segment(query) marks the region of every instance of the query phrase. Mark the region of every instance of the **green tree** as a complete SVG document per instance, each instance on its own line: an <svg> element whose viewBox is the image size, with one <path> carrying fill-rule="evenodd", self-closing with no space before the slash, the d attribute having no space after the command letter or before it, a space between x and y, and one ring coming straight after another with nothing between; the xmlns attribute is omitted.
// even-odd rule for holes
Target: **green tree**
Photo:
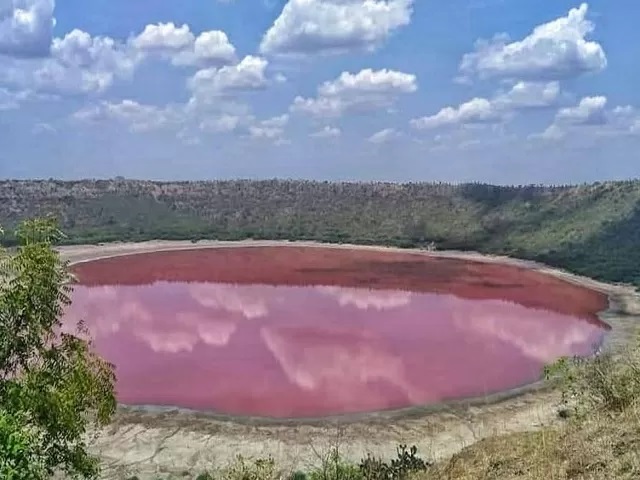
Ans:
<svg viewBox="0 0 640 480"><path fill-rule="evenodd" d="M14 255L0 251L0 366L0 479L37 480L49 478L56 472L64 472L69 478L95 478L99 470L98 460L88 453L85 436L90 427L106 424L116 410L113 367L94 354L86 332L81 324L70 328L61 321L65 307L70 304L71 282L67 264L61 260L53 245L62 235L52 219L38 219L24 222L15 233L20 245Z"/></svg>
<svg viewBox="0 0 640 480"><path fill-rule="evenodd" d="M29 426L24 415L14 416L3 410L0 410L0 478L7 480L21 480L46 478L45 456L40 434Z"/></svg>

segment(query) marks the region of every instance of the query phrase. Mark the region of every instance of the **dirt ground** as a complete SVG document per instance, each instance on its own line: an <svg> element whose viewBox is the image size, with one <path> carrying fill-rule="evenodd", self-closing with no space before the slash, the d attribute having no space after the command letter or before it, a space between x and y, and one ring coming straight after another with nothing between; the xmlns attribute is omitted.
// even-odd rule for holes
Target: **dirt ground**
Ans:
<svg viewBox="0 0 640 480"><path fill-rule="evenodd" d="M91 433L90 448L103 459L104 479L122 479L137 475L140 480L179 477L185 472L196 474L204 470L226 465L239 453L247 457L273 457L279 465L292 470L302 469L318 462L318 455L337 443L345 456L356 461L368 453L385 457L394 456L397 444L417 445L423 457L436 460L451 456L463 448L489 436L535 429L558 421L556 409L559 394L543 384L491 397L452 404L367 415L356 415L310 421L273 421L231 418L177 410L156 410L121 407L112 425L102 431ZM633 289L626 286L606 284L534 263L507 258L460 252L422 252L426 254L486 262L498 262L532 269L608 294L611 306L599 316L612 327L604 347L619 352L637 332L640 324L640 298ZM178 242L154 241L134 244L128 243L60 248L62 256L73 263L120 255L176 249L265 246L329 246L324 244L257 241L233 242ZM336 245L331 248L366 248L378 250L394 250L382 247L359 247Z"/></svg>

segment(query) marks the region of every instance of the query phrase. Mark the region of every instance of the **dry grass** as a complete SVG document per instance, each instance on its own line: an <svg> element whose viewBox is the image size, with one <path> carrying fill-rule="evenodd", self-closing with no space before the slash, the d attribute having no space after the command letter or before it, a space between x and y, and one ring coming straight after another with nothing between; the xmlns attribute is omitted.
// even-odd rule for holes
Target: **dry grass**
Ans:
<svg viewBox="0 0 640 480"><path fill-rule="evenodd" d="M586 480L607 479L640 479L640 414L636 408L615 417L597 416L578 423L571 422L559 429L548 429L537 432L515 434L484 440L466 449L448 461L440 463L417 480L455 479L460 480L501 480L516 479L555 480L582 479Z"/></svg>
<svg viewBox="0 0 640 480"><path fill-rule="evenodd" d="M515 434L486 439L464 450L449 460L437 465L416 480L498 480L522 479L549 480L579 480L640 479L640 345L615 358L607 354L590 361L563 361L557 368L565 382L564 390L566 403L560 407L570 413L570 418L561 427L545 429L541 431Z"/></svg>

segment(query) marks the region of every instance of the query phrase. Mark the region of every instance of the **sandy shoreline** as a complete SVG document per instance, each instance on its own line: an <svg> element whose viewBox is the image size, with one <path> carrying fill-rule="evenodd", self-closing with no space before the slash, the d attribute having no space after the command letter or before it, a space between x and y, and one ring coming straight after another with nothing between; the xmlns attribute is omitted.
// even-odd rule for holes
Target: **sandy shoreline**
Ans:
<svg viewBox="0 0 640 480"><path fill-rule="evenodd" d="M135 474L142 480L161 474L178 476L185 471L197 473L215 465L224 465L239 453L248 456L273 456L279 464L292 468L302 468L317 461L316 453L339 441L343 454L357 461L368 452L386 457L393 455L399 443L416 444L423 456L436 459L446 457L483 438L497 434L534 429L557 421L555 410L558 392L539 384L480 399L454 402L444 405L411 408L398 411L299 421L269 421L262 419L237 419L172 409L149 409L121 408L111 426L95 435L91 442L92 449L104 459L104 478L124 478ZM619 352L637 332L640 318L640 299L631 287L607 284L527 261L463 252L430 252L371 246L331 245L307 242L255 241L229 242L204 241L200 242L153 241L147 242L63 247L59 249L63 258L75 263L122 255L197 248L299 246L334 248L361 248L379 251L398 251L475 261L506 264L535 270L606 294L610 300L610 308L599 316L612 327L604 346Z"/></svg>

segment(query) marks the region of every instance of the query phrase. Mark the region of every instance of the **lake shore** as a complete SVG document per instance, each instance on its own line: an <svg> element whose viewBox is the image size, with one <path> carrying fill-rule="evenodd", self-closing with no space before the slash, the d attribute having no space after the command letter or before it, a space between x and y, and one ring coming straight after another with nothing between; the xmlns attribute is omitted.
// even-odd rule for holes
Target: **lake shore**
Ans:
<svg viewBox="0 0 640 480"><path fill-rule="evenodd" d="M559 422L556 411L558 393L548 385L539 383L492 396L426 407L415 407L398 411L315 419L287 421L228 417L171 409L120 407L112 426L91 436L92 451L103 457L105 478L122 478L128 475L137 475L142 480L161 474L179 474L184 471L196 472L225 464L238 454L250 457L271 456L281 465L302 469L318 460L316 453L338 442L344 455L356 461L368 453L385 457L392 456L398 443L417 445L423 457L442 459L481 439L498 434L531 430ZM598 316L613 328L606 338L604 347L620 353L637 332L640 318L640 302L635 291L627 286L602 283L532 262L468 252L431 252L380 247L320 244L313 242L252 241L230 242L203 241L197 242L151 241L147 242L63 247L59 249L63 258L74 263L130 254L201 248L276 247L289 246L372 249L378 251L400 251L472 261L500 263L533 270L606 294L609 298L609 308Z"/></svg>

